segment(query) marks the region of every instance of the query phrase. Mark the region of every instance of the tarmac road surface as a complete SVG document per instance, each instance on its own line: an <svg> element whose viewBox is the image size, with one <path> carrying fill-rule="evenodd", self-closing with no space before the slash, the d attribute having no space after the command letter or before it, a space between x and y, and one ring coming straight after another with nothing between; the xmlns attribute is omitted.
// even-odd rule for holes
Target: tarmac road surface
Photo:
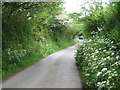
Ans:
<svg viewBox="0 0 120 90"><path fill-rule="evenodd" d="M75 55L75 49L76 45L71 47L70 47L66 49L62 50L52 54L41 60L30 66L14 75L8 79L4 81L3 80L2 87L5 88L82 88L81 81L78 69L76 65L75 64L74 53Z"/></svg>

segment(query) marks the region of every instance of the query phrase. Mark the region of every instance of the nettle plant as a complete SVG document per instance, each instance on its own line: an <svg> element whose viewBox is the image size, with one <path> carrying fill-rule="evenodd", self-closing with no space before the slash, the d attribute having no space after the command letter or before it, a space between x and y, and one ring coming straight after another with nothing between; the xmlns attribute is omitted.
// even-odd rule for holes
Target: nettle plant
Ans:
<svg viewBox="0 0 120 90"><path fill-rule="evenodd" d="M119 54L120 50L117 50L117 47L112 40L109 39L104 36L94 36L93 38L85 40L82 45L79 45L78 50L76 54L76 63L79 67L81 71L82 77L84 78L83 82L86 87L90 87L91 88L95 87L102 88L118 88L119 86L119 82L118 80L120 79L119 74L120 57Z"/></svg>

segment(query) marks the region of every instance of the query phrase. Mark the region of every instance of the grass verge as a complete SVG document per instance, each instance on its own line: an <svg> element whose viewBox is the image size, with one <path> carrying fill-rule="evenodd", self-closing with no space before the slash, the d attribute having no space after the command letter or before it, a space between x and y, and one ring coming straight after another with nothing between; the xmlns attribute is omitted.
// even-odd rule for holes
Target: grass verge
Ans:
<svg viewBox="0 0 120 90"><path fill-rule="evenodd" d="M29 55L23 57L21 62L20 63L16 65L11 65L13 66L10 65L8 66L9 70L8 71L6 70L1 71L5 73L2 73L2 80L4 80L15 74L16 72L20 71L33 64L43 58L53 53L66 48L75 44L75 42L71 42L69 43L68 43L61 47L56 46L55 49L54 47L52 51L48 49L46 49L46 52L44 49L44 53L45 52L47 53L43 55L39 54Z"/></svg>

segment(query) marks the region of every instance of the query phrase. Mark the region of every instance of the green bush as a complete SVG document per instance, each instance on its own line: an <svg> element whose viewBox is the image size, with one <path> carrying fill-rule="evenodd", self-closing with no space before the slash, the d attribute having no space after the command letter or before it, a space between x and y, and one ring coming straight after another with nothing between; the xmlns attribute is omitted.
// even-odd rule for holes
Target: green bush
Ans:
<svg viewBox="0 0 120 90"><path fill-rule="evenodd" d="M79 45L77 50L76 57L76 63L78 66L81 73L82 78L84 87L87 88L101 88L105 89L110 88L120 88L120 75L119 77L120 71L119 69L120 65L120 2L112 3L105 7L102 6L102 3L95 2L94 4L95 6L93 7L91 6L87 13L88 13L85 17L80 19L83 23L82 32L84 38L83 42L84 41L82 45Z"/></svg>
<svg viewBox="0 0 120 90"><path fill-rule="evenodd" d="M82 75L81 75L83 79L83 85L87 88L119 88L120 84L119 79L120 81L120 75L119 77L120 70L119 72L120 58L120 50L117 50L117 44L114 44L113 41L112 41L104 36L95 36L95 37L88 40L85 40L83 44L78 47L78 50L76 54L76 63L79 67L80 71Z"/></svg>
<svg viewBox="0 0 120 90"><path fill-rule="evenodd" d="M3 2L2 5L2 30L3 28L2 35L2 73L3 79L7 77L13 73L27 66L44 57L54 52L75 44L75 43L71 37L74 33L71 32L73 31L70 31L66 24L63 24L62 20L58 19L57 16L57 15L61 14L62 11L61 2Z"/></svg>

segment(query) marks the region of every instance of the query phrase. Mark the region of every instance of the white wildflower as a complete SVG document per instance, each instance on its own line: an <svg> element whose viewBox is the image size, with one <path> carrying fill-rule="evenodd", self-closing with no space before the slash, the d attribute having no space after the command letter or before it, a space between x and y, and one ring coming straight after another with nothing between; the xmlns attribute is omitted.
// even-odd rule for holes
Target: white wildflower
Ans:
<svg viewBox="0 0 120 90"><path fill-rule="evenodd" d="M107 73L111 73L111 71L107 71Z"/></svg>
<svg viewBox="0 0 120 90"><path fill-rule="evenodd" d="M106 52L106 50L103 50L103 52Z"/></svg>
<svg viewBox="0 0 120 90"><path fill-rule="evenodd" d="M114 55L114 53L110 54L113 55Z"/></svg>
<svg viewBox="0 0 120 90"><path fill-rule="evenodd" d="M96 48L95 52L98 53L99 52Z"/></svg>
<svg viewBox="0 0 120 90"><path fill-rule="evenodd" d="M103 61L106 61L108 59L104 58L103 57Z"/></svg>
<svg viewBox="0 0 120 90"><path fill-rule="evenodd" d="M110 42L113 43L113 41Z"/></svg>
<svg viewBox="0 0 120 90"><path fill-rule="evenodd" d="M105 63L102 63L101 66L105 65Z"/></svg>
<svg viewBox="0 0 120 90"><path fill-rule="evenodd" d="M117 61L119 58L119 56L116 56Z"/></svg>
<svg viewBox="0 0 120 90"><path fill-rule="evenodd" d="M102 81L102 83L106 83L106 81Z"/></svg>
<svg viewBox="0 0 120 90"><path fill-rule="evenodd" d="M86 76L89 76L91 74L86 74Z"/></svg>
<svg viewBox="0 0 120 90"><path fill-rule="evenodd" d="M103 68L101 71L103 72L107 70L107 68Z"/></svg>
<svg viewBox="0 0 120 90"><path fill-rule="evenodd" d="M110 56L109 56L107 57L106 58L106 59L110 59Z"/></svg>
<svg viewBox="0 0 120 90"><path fill-rule="evenodd" d="M97 75L98 76L103 72L98 72Z"/></svg>

